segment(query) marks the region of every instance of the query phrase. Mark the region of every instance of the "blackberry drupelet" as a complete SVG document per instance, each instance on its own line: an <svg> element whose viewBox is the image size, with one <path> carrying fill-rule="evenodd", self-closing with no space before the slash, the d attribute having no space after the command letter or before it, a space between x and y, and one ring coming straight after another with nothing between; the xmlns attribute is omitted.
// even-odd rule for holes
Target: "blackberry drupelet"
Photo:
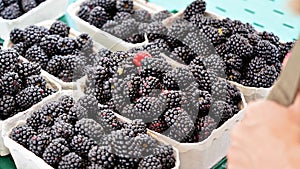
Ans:
<svg viewBox="0 0 300 169"><path fill-rule="evenodd" d="M10 39L12 43L16 44L22 42L24 42L25 41L24 36L24 31L18 28L14 28L10 33Z"/></svg>
<svg viewBox="0 0 300 169"><path fill-rule="evenodd" d="M24 30L24 34L25 42L29 45L31 46L35 44L40 43L42 38L47 35L49 34L49 32L47 28L40 26L32 25L30 26L25 28Z"/></svg>
<svg viewBox="0 0 300 169"><path fill-rule="evenodd" d="M92 119L91 119L84 118L78 121L77 121L74 128L75 128L75 132L78 134L86 136L95 140L95 141L99 141L104 133L104 130L102 126L94 120Z"/></svg>
<svg viewBox="0 0 300 169"><path fill-rule="evenodd" d="M0 16L4 19L6 19L10 20L15 19L22 15L21 9L20 8L18 4L16 3L14 3L6 7L0 12Z"/></svg>
<svg viewBox="0 0 300 169"><path fill-rule="evenodd" d="M58 35L47 35L43 37L39 45L43 50L49 57L54 55L57 54L58 50L57 45L58 42L61 37Z"/></svg>
<svg viewBox="0 0 300 169"><path fill-rule="evenodd" d="M13 115L13 112L15 108L15 101L13 96L6 95L2 95L0 98L0 120L4 120Z"/></svg>
<svg viewBox="0 0 300 169"><path fill-rule="evenodd" d="M37 7L38 4L37 3L35 0L21 0L21 5L22 9L25 13L31 10L36 7Z"/></svg>
<svg viewBox="0 0 300 169"><path fill-rule="evenodd" d="M26 51L25 58L29 60L31 62L37 63L41 65L40 66L44 69L45 69L49 60L48 56L46 54L41 47L37 46L38 45L34 45L32 46Z"/></svg>
<svg viewBox="0 0 300 169"><path fill-rule="evenodd" d="M159 146L152 151L154 151L154 155L161 161L161 165L162 164L164 169L173 168L175 167L176 160L175 158L174 151L172 147L173 146L167 145L168 146L161 145Z"/></svg>
<svg viewBox="0 0 300 169"><path fill-rule="evenodd" d="M116 161L117 159L116 154L112 153L109 147L105 147L95 146L89 151L88 156L88 158L91 163L97 165L101 168L102 167L108 169L114 169L115 165L116 165Z"/></svg>
<svg viewBox="0 0 300 169"><path fill-rule="evenodd" d="M88 22L92 25L93 25L98 28L102 28L103 25L109 20L109 16L106 12L105 9L99 6L95 7L90 13L90 17L89 15Z"/></svg>
<svg viewBox="0 0 300 169"><path fill-rule="evenodd" d="M160 21L158 22L160 22L166 19L172 15L168 10L164 10L160 11L156 13L152 14L151 18L152 22Z"/></svg>
<svg viewBox="0 0 300 169"><path fill-rule="evenodd" d="M64 37L68 37L70 29L70 27L69 27L64 23L60 21L55 21L51 26L49 30L49 33L52 35L58 35L64 38Z"/></svg>
<svg viewBox="0 0 300 169"><path fill-rule="evenodd" d="M84 167L83 162L83 161L82 157L81 157L75 153L73 152L70 153L62 157L60 162L59 163L57 168L60 169L78 169Z"/></svg>
<svg viewBox="0 0 300 169"><path fill-rule="evenodd" d="M67 140L67 141L72 138L73 135L74 137L74 129L72 125L63 121L59 121L55 122L53 126L51 128L51 132L54 139L57 138L63 138Z"/></svg>
<svg viewBox="0 0 300 169"><path fill-rule="evenodd" d="M87 158L88 156L89 151L93 148L92 147L96 146L96 142L92 139L84 136L82 135L75 135L71 140L70 145L71 149L76 153L82 157Z"/></svg>
<svg viewBox="0 0 300 169"><path fill-rule="evenodd" d="M38 87L30 86L32 87L28 87L21 91L16 95L16 105L25 110L25 109L29 108L35 104L41 101L42 99L42 94L44 91L44 90Z"/></svg>
<svg viewBox="0 0 300 169"><path fill-rule="evenodd" d="M153 155L149 155L149 156L144 157L139 164L138 169L162 169L162 165L159 159Z"/></svg>
<svg viewBox="0 0 300 169"><path fill-rule="evenodd" d="M46 133L38 133L40 134L33 135L29 140L29 146L28 146L30 151L37 155L37 156L41 157L45 149L50 143L52 141L52 137Z"/></svg>
<svg viewBox="0 0 300 169"><path fill-rule="evenodd" d="M30 127L26 125L22 125L22 126L15 127L12 131L10 135L10 138L26 148L28 148L28 143L31 137L37 133Z"/></svg>
<svg viewBox="0 0 300 169"><path fill-rule="evenodd" d="M238 34L234 34L228 39L226 43L229 47L232 53L233 52L235 54L241 56L239 57L251 58L253 53L253 48L250 44L248 39L245 38Z"/></svg>
<svg viewBox="0 0 300 169"><path fill-rule="evenodd" d="M200 14L204 14L204 13L206 10L206 2L203 0L197 0L193 2L184 10L184 19L189 20L193 15Z"/></svg>
<svg viewBox="0 0 300 169"><path fill-rule="evenodd" d="M43 160L53 167L57 167L63 156L67 155L70 151L69 147L68 149L68 144L66 140L62 138L58 138L51 141L51 142L46 148L42 156Z"/></svg>
<svg viewBox="0 0 300 169"><path fill-rule="evenodd" d="M133 2L132 0L131 0L117 0L116 3L116 7L118 12L127 12L132 14L133 12L134 14L133 5L134 7Z"/></svg>
<svg viewBox="0 0 300 169"><path fill-rule="evenodd" d="M17 73L13 72L8 72L3 75L0 80L0 93L8 95L13 95L17 94L21 89L22 91L22 81Z"/></svg>
<svg viewBox="0 0 300 169"><path fill-rule="evenodd" d="M74 38L64 37L66 38L62 38L58 40L57 45L58 53L62 55L67 55L72 54L74 50L78 49L78 45L76 39Z"/></svg>

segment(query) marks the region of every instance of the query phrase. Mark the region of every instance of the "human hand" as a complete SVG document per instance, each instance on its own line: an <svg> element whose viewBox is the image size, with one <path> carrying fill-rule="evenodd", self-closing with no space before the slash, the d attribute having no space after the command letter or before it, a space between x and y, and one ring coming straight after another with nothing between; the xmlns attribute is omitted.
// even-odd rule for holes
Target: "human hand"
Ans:
<svg viewBox="0 0 300 169"><path fill-rule="evenodd" d="M271 101L264 100L249 104L248 108L246 108L245 117L233 130L231 134L231 145L228 154L228 169L289 169L300 168L300 91L294 103L294 104L289 107L284 107Z"/></svg>

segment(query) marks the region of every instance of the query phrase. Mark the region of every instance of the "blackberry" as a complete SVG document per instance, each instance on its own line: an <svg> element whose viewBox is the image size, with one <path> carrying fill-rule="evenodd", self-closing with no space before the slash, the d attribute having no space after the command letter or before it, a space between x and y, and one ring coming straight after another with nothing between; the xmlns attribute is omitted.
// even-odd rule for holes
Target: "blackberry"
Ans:
<svg viewBox="0 0 300 169"><path fill-rule="evenodd" d="M117 0L116 3L116 8L118 12L127 12L132 14L133 12L134 14L133 5L134 7L133 2L132 0L131 0Z"/></svg>
<svg viewBox="0 0 300 169"><path fill-rule="evenodd" d="M81 157L75 153L73 152L70 153L62 157L61 160L58 165L58 169L75 169L82 168L83 166L83 161L82 157Z"/></svg>
<svg viewBox="0 0 300 169"><path fill-rule="evenodd" d="M95 96L100 104L104 104L110 100L112 98L111 87L110 83L108 81L104 82L104 83L100 85L95 88L89 88L87 89L86 94Z"/></svg>
<svg viewBox="0 0 300 169"><path fill-rule="evenodd" d="M46 54L41 47L37 46L38 45L34 45L32 46L26 51L25 58L26 58L31 62L37 63L40 64L43 69L46 68L47 64L49 60L48 56Z"/></svg>
<svg viewBox="0 0 300 169"><path fill-rule="evenodd" d="M156 13L152 14L151 18L152 22L154 22L159 21L159 22L164 20L171 16L172 14L167 10L163 10L161 11L160 11Z"/></svg>
<svg viewBox="0 0 300 169"><path fill-rule="evenodd" d="M198 91L197 92L198 96L199 108L198 116L202 117L208 113L210 109L212 100L212 98L211 94L207 91L204 91L200 90Z"/></svg>
<svg viewBox="0 0 300 169"><path fill-rule="evenodd" d="M24 30L24 34L25 42L29 44L28 45L32 46L32 45L40 43L42 38L47 35L49 34L48 28L47 30L45 27L43 27L32 25L30 26L25 28Z"/></svg>
<svg viewBox="0 0 300 169"><path fill-rule="evenodd" d="M195 57L195 56L187 46L181 46L176 48L172 51L170 58L171 57L173 59L186 64L190 64L190 63Z"/></svg>
<svg viewBox="0 0 300 169"><path fill-rule="evenodd" d="M24 42L25 41L24 36L24 31L18 28L14 28L10 33L10 39L12 43L16 44L22 42Z"/></svg>
<svg viewBox="0 0 300 169"><path fill-rule="evenodd" d="M57 76L61 71L63 67L62 63L63 61L63 57L61 56L53 56L55 57L51 57L53 58L49 60L48 65L47 63L46 71L55 76Z"/></svg>
<svg viewBox="0 0 300 169"><path fill-rule="evenodd" d="M7 6L8 6L12 4L17 2L17 0L2 0L2 1L6 7Z"/></svg>
<svg viewBox="0 0 300 169"><path fill-rule="evenodd" d="M148 77L143 78L140 85L140 89L139 93L143 96L157 96L160 92L162 88L161 83L160 85L160 80L154 77L150 76Z"/></svg>
<svg viewBox="0 0 300 169"><path fill-rule="evenodd" d="M275 33L269 32L263 31L265 32L261 32L257 34L264 40L270 41L269 42L277 47L279 47L280 43L279 41L280 41L279 37L274 34Z"/></svg>
<svg viewBox="0 0 300 169"><path fill-rule="evenodd" d="M96 116L98 109L98 101L96 97L91 95L87 95L80 97L77 103L79 105L83 107L87 110L88 114L88 117L92 118Z"/></svg>
<svg viewBox="0 0 300 169"><path fill-rule="evenodd" d="M132 123L127 125L126 128L127 129L128 129L133 133L129 136L135 137L142 134L146 134L147 132L146 124L140 119L136 119L132 121Z"/></svg>
<svg viewBox="0 0 300 169"><path fill-rule="evenodd" d="M96 142L92 139L84 136L82 135L77 135L73 137L71 141L70 146L74 152L75 152L82 157L88 157L88 154L90 150L91 150L93 146L96 146Z"/></svg>
<svg viewBox="0 0 300 169"><path fill-rule="evenodd" d="M142 63L142 68L141 73L142 77L147 77L152 76L161 79L164 74L168 72L167 71L171 70L171 66L165 61L161 59L150 58L147 58L143 59L141 63Z"/></svg>
<svg viewBox="0 0 300 169"><path fill-rule="evenodd" d="M255 53L259 56L262 57L267 56L265 55L270 55L274 57L278 57L279 51L277 47L269 42L270 41L262 40L257 43L257 44L254 48Z"/></svg>
<svg viewBox="0 0 300 169"><path fill-rule="evenodd" d="M0 11L2 11L5 7L5 5L3 1L1 0L0 3Z"/></svg>
<svg viewBox="0 0 300 169"><path fill-rule="evenodd" d="M18 4L16 3L14 3L6 7L1 11L0 16L4 19L12 20L17 18L21 16L22 14L21 10Z"/></svg>
<svg viewBox="0 0 300 169"><path fill-rule="evenodd" d="M111 152L111 150L110 149L106 147L95 146L89 151L88 156L89 161L93 164L98 165L99 168L103 167L108 169L112 169L114 168L116 164L116 160L117 158L115 154Z"/></svg>
<svg viewBox="0 0 300 169"><path fill-rule="evenodd" d="M74 134L74 129L72 125L63 121L57 121L59 122L55 122L53 126L51 127L51 131L53 138L59 138L70 139Z"/></svg>
<svg viewBox="0 0 300 169"><path fill-rule="evenodd" d="M21 0L21 6L23 10L25 13L31 10L37 6L38 5L36 1L34 0Z"/></svg>
<svg viewBox="0 0 300 169"><path fill-rule="evenodd" d="M18 60L19 54L14 50L9 49L7 50L0 50L0 75L3 75L5 73L14 71L18 62Z"/></svg>
<svg viewBox="0 0 300 169"><path fill-rule="evenodd" d="M46 89L46 85L47 83L45 79L41 76L37 75L33 75L27 78L26 79L26 86L28 87L32 86L36 86L40 88L45 90Z"/></svg>
<svg viewBox="0 0 300 169"><path fill-rule="evenodd" d="M186 35L186 36L183 40L184 45L188 46L191 50L194 53L199 56L208 56L215 53L214 47L212 46L210 41L200 33L198 32L191 32Z"/></svg>
<svg viewBox="0 0 300 169"><path fill-rule="evenodd" d="M43 110L37 110L39 111L34 111L32 115L27 119L26 120L27 125L31 127L36 131L40 130L41 128L45 128L49 127L53 125L54 119L49 115L44 115L42 111ZM49 132L49 135L51 135L51 132Z"/></svg>
<svg viewBox="0 0 300 169"><path fill-rule="evenodd" d="M53 101L51 102L50 102L46 105L42 107L41 113L46 116L50 116L53 120L54 119L65 113L64 107L62 107L62 106L59 102Z"/></svg>
<svg viewBox="0 0 300 169"><path fill-rule="evenodd" d="M21 91L16 95L16 105L20 107L25 109L29 108L35 104L41 101L42 99L42 94L44 91L44 90L38 87L36 87L30 86L32 87L28 87Z"/></svg>
<svg viewBox="0 0 300 169"><path fill-rule="evenodd" d="M134 119L141 119L145 121L143 122L150 122L154 119L158 117L162 114L164 109L164 105L161 104L158 98L152 97L140 97L142 98L138 99L134 108L135 108L135 112L134 116L137 117Z"/></svg>
<svg viewBox="0 0 300 169"><path fill-rule="evenodd" d="M219 126L225 122L229 119L234 116L232 109L226 102L222 101L214 101L211 106L211 109L209 115L210 117L214 118L217 123L219 123Z"/></svg>
<svg viewBox="0 0 300 169"><path fill-rule="evenodd" d="M91 9L86 5L81 5L79 10L77 14L79 18L83 19L84 21L88 21L88 20L90 13Z"/></svg>
<svg viewBox="0 0 300 169"><path fill-rule="evenodd" d="M184 19L189 20L193 15L200 14L204 14L204 13L206 10L206 2L202 0L197 0L193 2L184 10Z"/></svg>
<svg viewBox="0 0 300 169"><path fill-rule="evenodd" d="M119 38L124 40L134 35L137 31L137 25L138 23L133 19L129 19L125 21L124 21L120 24L115 27L114 29L115 33L114 35Z"/></svg>
<svg viewBox="0 0 300 169"><path fill-rule="evenodd" d="M196 27L199 29L200 29L205 26L210 26L214 28L220 28L222 27L222 23L217 19L210 16L206 16L202 14L195 14L197 15L193 15L190 19L190 22ZM220 32L222 32L221 29ZM225 35L225 32L224 33Z"/></svg>
<svg viewBox="0 0 300 169"><path fill-rule="evenodd" d="M154 41L156 39L163 38L167 35L168 31L168 29L161 23L163 22L161 22L155 21L157 22L153 22L149 24L145 32L146 32L147 36L150 41Z"/></svg>
<svg viewBox="0 0 300 169"><path fill-rule="evenodd" d="M44 161L46 162L53 167L57 167L62 158L70 152L70 149L68 148L68 144L65 139L59 138L52 140L51 142L46 148L42 156Z"/></svg>
<svg viewBox="0 0 300 169"><path fill-rule="evenodd" d="M51 26L49 30L49 33L52 35L58 35L64 38L64 37L68 37L70 29L70 27L69 27L64 23L60 21L55 21Z"/></svg>
<svg viewBox="0 0 300 169"><path fill-rule="evenodd" d="M39 75L41 72L41 66L40 68L39 64L33 63L27 63L23 62L18 64L16 70L17 68L17 73L19 74L20 78L25 79L27 77L34 75Z"/></svg>
<svg viewBox="0 0 300 169"><path fill-rule="evenodd" d="M113 21L117 22L117 23L125 21L133 18L133 17L130 13L126 12L120 12L116 13L117 14L113 17Z"/></svg>
<svg viewBox="0 0 300 169"><path fill-rule="evenodd" d="M267 88L272 86L277 79L279 75L279 74L274 66L265 66L254 78L252 81L256 88L257 87L263 87Z"/></svg>
<svg viewBox="0 0 300 169"><path fill-rule="evenodd" d="M138 22L149 23L151 18L151 14L146 10L140 9L138 10L136 10L133 15L133 18Z"/></svg>
<svg viewBox="0 0 300 169"><path fill-rule="evenodd" d="M43 90L45 91L42 93L42 97L45 98L57 92L55 90L50 88L47 88ZM39 85L40 84L36 85L39 86Z"/></svg>
<svg viewBox="0 0 300 169"><path fill-rule="evenodd" d="M226 79L230 81L234 81L235 82L240 83L241 77L242 79L242 75L239 71L232 69L226 69L226 77L227 75Z"/></svg>
<svg viewBox="0 0 300 169"><path fill-rule="evenodd" d="M248 39L245 38L238 34L234 34L228 39L226 43L229 47L232 53L233 52L235 54L240 56L241 57L251 58L253 53L253 48L250 44Z"/></svg>
<svg viewBox="0 0 300 169"><path fill-rule="evenodd" d="M217 45L222 43L226 41L225 36L223 33L223 29L225 28L218 28L218 29L211 26L203 26L200 30L202 31L203 35L207 36L207 37L213 45Z"/></svg>
<svg viewBox="0 0 300 169"><path fill-rule="evenodd" d="M59 101L62 106L65 110L65 112L69 112L71 108L75 105L75 101L73 97L65 95L63 97L62 95L59 99Z"/></svg>
<svg viewBox="0 0 300 169"><path fill-rule="evenodd" d="M34 135L31 137L28 144L29 144L29 150L38 156L41 157L45 149L50 143L52 139L53 138L49 135L45 133L39 133L41 134Z"/></svg>
<svg viewBox="0 0 300 169"><path fill-rule="evenodd" d="M226 66L227 69L231 69L238 70L238 71L242 69L243 65L243 59L239 56L234 54L228 53L230 54L225 54L224 57L224 59Z"/></svg>
<svg viewBox="0 0 300 169"><path fill-rule="evenodd" d="M104 8L98 6L96 7L90 12L90 17L89 15L88 22L92 25L93 25L98 28L102 28L103 25L109 20L109 16L106 12Z"/></svg>
<svg viewBox="0 0 300 169"><path fill-rule="evenodd" d="M20 78L17 73L12 72L8 72L3 75L0 81L0 93L10 95L14 95L18 93L22 88L22 80Z"/></svg>
<svg viewBox="0 0 300 169"><path fill-rule="evenodd" d="M127 58L129 58L129 53L127 52L122 51L119 51L112 53L110 57L111 57L112 60L113 70L117 70L117 69L122 62Z"/></svg>
<svg viewBox="0 0 300 169"><path fill-rule="evenodd" d="M178 19L174 21L171 26L168 30L168 36L176 39L181 41L185 38L188 33L195 31L196 27L195 27L189 22L183 19Z"/></svg>
<svg viewBox="0 0 300 169"><path fill-rule="evenodd" d="M263 67L267 65L267 63L265 59L260 57L256 57L252 59L247 67L249 69L247 70L255 73L261 72L260 71Z"/></svg>
<svg viewBox="0 0 300 169"><path fill-rule="evenodd" d="M76 39L67 37L63 38L62 38L58 40L57 45L58 52L62 55L65 55L72 54L74 50L75 50L79 47L78 46Z"/></svg>
<svg viewBox="0 0 300 169"><path fill-rule="evenodd" d="M167 169L168 168L173 168L175 167L176 161L174 153L172 146L169 145L165 146L163 145L161 145L159 146L152 151L154 151L154 155L161 161L162 167Z"/></svg>
<svg viewBox="0 0 300 169"><path fill-rule="evenodd" d="M141 43L145 41L145 37L143 35L139 34L135 34L131 36L124 40L127 42L136 44L137 43Z"/></svg>
<svg viewBox="0 0 300 169"><path fill-rule="evenodd" d="M28 148L28 143L31 137L36 134L32 128L26 125L22 125L22 126L15 127L12 131L10 135L10 138L26 148Z"/></svg>
<svg viewBox="0 0 300 169"><path fill-rule="evenodd" d="M249 41L252 46L256 46L257 44L261 39L261 38L258 34L254 33L250 34L247 34L249 35L245 38L248 38Z"/></svg>
<svg viewBox="0 0 300 169"><path fill-rule="evenodd" d="M186 94L180 91L174 91L170 90L172 91L164 90L166 91L162 91L162 93L160 95L160 99L162 99L162 101L161 102L166 105L166 109L170 109L178 107L184 106L185 102L184 95Z"/></svg>
<svg viewBox="0 0 300 169"><path fill-rule="evenodd" d="M4 120L13 115L13 112L15 108L15 101L13 96L6 95L2 95L0 98L0 120Z"/></svg>
<svg viewBox="0 0 300 169"><path fill-rule="evenodd" d="M198 133L196 135L197 141L200 142L206 139L211 135L212 131L216 129L218 127L218 123L212 118L210 116L206 116L201 118L196 122L196 124L195 125L198 130Z"/></svg>
<svg viewBox="0 0 300 169"><path fill-rule="evenodd" d="M28 44L27 44L24 42L20 42L16 44L13 44L12 49L16 51L16 52L22 56L24 56L26 51L27 51L28 47L29 47Z"/></svg>
<svg viewBox="0 0 300 169"><path fill-rule="evenodd" d="M58 35L47 35L43 37L39 45L42 49L48 56L52 56L56 54L57 54L58 51L57 44L60 38L60 36Z"/></svg>
<svg viewBox="0 0 300 169"><path fill-rule="evenodd" d="M118 130L122 128L121 122L119 120L115 114L116 113L111 110L103 110L98 113L97 114L97 121L103 126L105 133L109 133L114 130Z"/></svg>
<svg viewBox="0 0 300 169"><path fill-rule="evenodd" d="M139 169L162 169L162 165L159 159L153 155L149 155L151 156L147 156L143 158L139 164Z"/></svg>
<svg viewBox="0 0 300 169"><path fill-rule="evenodd" d="M222 57L223 57L227 54L229 53L230 49L226 43L221 43L223 44L220 44L215 47L216 53L217 54L221 56Z"/></svg>
<svg viewBox="0 0 300 169"><path fill-rule="evenodd" d="M164 119L169 127L170 127L176 122L178 117L182 114L187 113L184 110L179 107L174 107L176 108L172 108L168 110L164 113Z"/></svg>
<svg viewBox="0 0 300 169"><path fill-rule="evenodd" d="M101 138L104 133L104 130L102 126L94 120L92 119L88 119L84 118L76 122L75 127L75 131L78 135L79 134L92 138L96 141L97 141Z"/></svg>
<svg viewBox="0 0 300 169"><path fill-rule="evenodd" d="M82 52L86 55L88 55L92 53L93 53L93 41L92 39L88 34L84 33L82 35L81 33L77 39L78 44L79 48L80 51L81 49L81 53Z"/></svg>

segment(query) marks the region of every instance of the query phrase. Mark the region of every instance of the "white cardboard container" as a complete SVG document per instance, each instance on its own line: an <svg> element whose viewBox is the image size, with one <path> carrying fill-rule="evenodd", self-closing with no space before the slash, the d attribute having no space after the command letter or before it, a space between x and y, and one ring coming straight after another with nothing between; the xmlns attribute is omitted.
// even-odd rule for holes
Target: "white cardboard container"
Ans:
<svg viewBox="0 0 300 169"><path fill-rule="evenodd" d="M242 102L240 105L241 111L222 125L222 126L214 130L210 136L205 140L201 142L197 143L180 143L161 134L150 130L149 131L153 137L155 137L160 140L162 140L170 144L179 150L180 162L181 162L180 169L207 169L211 168L215 165L226 156L230 143L230 132L234 125L240 121L244 116L244 112L243 110L247 105L242 94Z"/></svg>
<svg viewBox="0 0 300 169"><path fill-rule="evenodd" d="M126 42L125 41L106 32L94 26L83 20L77 16L77 12L79 11L81 3L87 1L85 0L79 0L69 6L67 11L70 16L74 20L77 27L81 32L85 32L87 33L97 42L104 45L107 48L113 51L126 50L128 50L134 47L143 46L141 45L147 44L147 40L143 43L134 44ZM142 0L134 0L134 7L137 9L144 9L152 13L158 12L165 9L156 5L152 3L146 3Z"/></svg>
<svg viewBox="0 0 300 169"><path fill-rule="evenodd" d="M13 140L9 138L9 136L13 128L19 125L25 124L28 117L30 117L33 112L41 108L46 104L52 101L57 101L60 96L65 95L73 96L76 100L80 98L83 94L81 91L75 90L65 90L54 96L50 98L46 99L32 107L32 108L28 110L18 114L14 119L8 119L5 123L4 122L2 135L4 140L5 145L7 146L10 151L15 163L17 168L28 169L54 169L49 165L42 159L24 147ZM172 169L179 169L180 164L179 155L179 151L175 148L173 147L174 150L176 155L176 166ZM131 122L131 121L121 116L117 115L118 118L123 121L127 122ZM160 140L156 138L160 143L164 144L168 144L163 140Z"/></svg>
<svg viewBox="0 0 300 169"><path fill-rule="evenodd" d="M68 5L68 0L46 0L46 1L40 4L40 5L26 13L19 17L15 19L11 20L0 18L0 38L5 39L9 38L9 34L12 29L15 28L24 28L27 26L35 24L45 20L53 19L57 19L65 14L65 11Z"/></svg>
<svg viewBox="0 0 300 169"><path fill-rule="evenodd" d="M53 79L62 86L62 90L69 90L74 89L74 90L78 89L76 87L78 86L77 83L81 83L84 79L85 78L81 78L74 82L65 82L54 76L44 70L42 70L42 72ZM48 20L36 24L36 25L41 26L43 26L47 28L50 28L51 24L56 21L54 20ZM4 40L3 48L6 49L11 48L13 44L10 40L9 38L8 38ZM70 29L70 37L78 37L81 33L71 28ZM94 51L96 51L100 49L105 48L104 46L94 41Z"/></svg>
<svg viewBox="0 0 300 169"><path fill-rule="evenodd" d="M2 130L4 126L7 121L14 121L15 119L19 119L20 115L20 114L24 114L24 112L25 112L32 109L35 105L33 105L32 108L30 108L27 110L23 112L19 112L19 113L3 121L0 121L0 156L5 156L11 153L9 151L7 148L4 144L3 138L2 135ZM37 103L38 104L46 100L48 100L54 97L60 93L61 92L61 88L60 84L56 82L58 80L52 79L54 78L48 75L50 74L43 72L41 72L41 76L47 81L47 87L50 88L57 90L57 92L43 99L41 102Z"/></svg>

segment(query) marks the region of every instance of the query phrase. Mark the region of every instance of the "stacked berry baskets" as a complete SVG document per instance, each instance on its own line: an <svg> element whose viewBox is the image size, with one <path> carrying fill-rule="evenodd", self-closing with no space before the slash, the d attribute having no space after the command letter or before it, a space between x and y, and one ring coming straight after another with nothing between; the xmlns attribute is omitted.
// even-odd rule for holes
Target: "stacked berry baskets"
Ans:
<svg viewBox="0 0 300 169"><path fill-rule="evenodd" d="M54 0L1 0L0 3L0 38L4 39L8 38L9 32L14 28L24 28L29 25L44 21L45 20L53 19L57 19L63 15L67 7L68 0L58 0L60 1Z"/></svg>
<svg viewBox="0 0 300 169"><path fill-rule="evenodd" d="M4 129L4 137L5 143L10 150L15 160L17 167L36 169L41 168L49 169L54 168L63 168L74 169L89 168L93 169L98 168L142 168L157 167L167 169L179 169L179 155L177 150L171 146L166 144L162 141L154 139L147 134L146 124L139 120L129 121L115 114L112 110L106 109L99 111L95 111L95 107L90 107L97 103L90 100L88 96L73 91L69 92L62 92L62 95L47 101L35 107L35 109L24 113L24 117L19 117L18 121L6 121Z"/></svg>

